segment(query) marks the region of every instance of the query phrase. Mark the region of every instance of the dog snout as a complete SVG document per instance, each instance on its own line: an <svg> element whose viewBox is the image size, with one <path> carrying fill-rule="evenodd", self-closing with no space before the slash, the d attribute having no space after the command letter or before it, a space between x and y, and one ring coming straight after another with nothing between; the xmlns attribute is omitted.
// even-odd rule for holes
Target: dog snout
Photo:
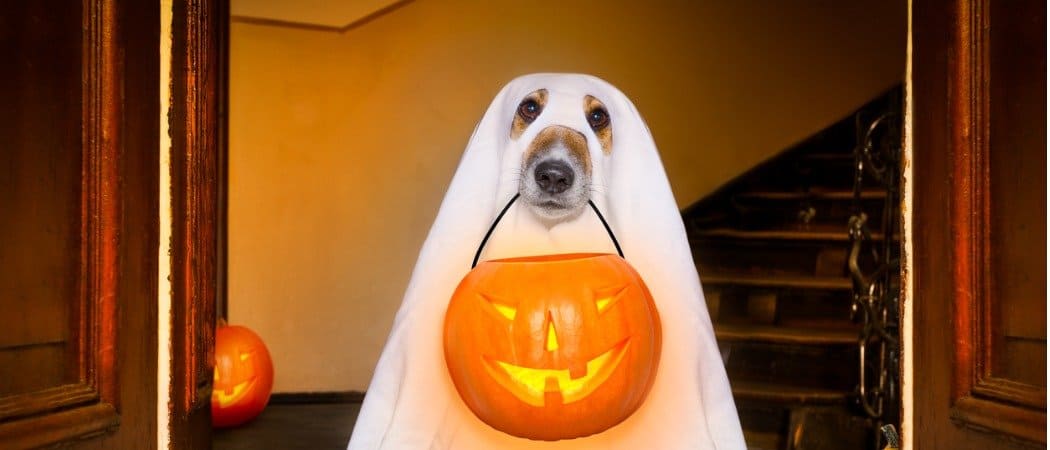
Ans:
<svg viewBox="0 0 1050 450"><path fill-rule="evenodd" d="M575 176L573 170L567 163L560 161L552 161L548 160L540 163L536 166L533 176L538 187L543 191L552 195L559 194L569 189L573 184L575 180Z"/></svg>

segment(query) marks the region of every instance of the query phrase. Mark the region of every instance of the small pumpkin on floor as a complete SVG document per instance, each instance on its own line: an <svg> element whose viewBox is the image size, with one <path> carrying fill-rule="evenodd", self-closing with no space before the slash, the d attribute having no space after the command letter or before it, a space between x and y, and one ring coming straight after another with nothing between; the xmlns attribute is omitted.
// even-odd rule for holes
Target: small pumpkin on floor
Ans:
<svg viewBox="0 0 1050 450"><path fill-rule="evenodd" d="M270 397L273 383L273 367L270 355L265 345L259 336L248 328L241 326L228 326L221 319L215 336L215 367L211 406L213 426L217 428L234 427L245 423L257 417L266 406Z"/></svg>

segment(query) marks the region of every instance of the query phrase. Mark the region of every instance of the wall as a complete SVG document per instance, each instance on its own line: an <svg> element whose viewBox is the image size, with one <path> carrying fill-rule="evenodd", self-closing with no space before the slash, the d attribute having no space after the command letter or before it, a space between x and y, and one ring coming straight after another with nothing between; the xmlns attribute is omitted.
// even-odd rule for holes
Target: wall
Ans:
<svg viewBox="0 0 1050 450"><path fill-rule="evenodd" d="M652 129L680 205L689 205L729 179L827 125L904 78L907 3L876 1L663 2L658 8L628 1L539 3L417 0L344 33L337 33L241 23L233 23L231 57L229 237L229 314L231 322L253 326L269 344L276 365L275 392L365 390L419 249L473 126L501 85L516 75L538 71L587 72L607 79L633 99Z"/></svg>

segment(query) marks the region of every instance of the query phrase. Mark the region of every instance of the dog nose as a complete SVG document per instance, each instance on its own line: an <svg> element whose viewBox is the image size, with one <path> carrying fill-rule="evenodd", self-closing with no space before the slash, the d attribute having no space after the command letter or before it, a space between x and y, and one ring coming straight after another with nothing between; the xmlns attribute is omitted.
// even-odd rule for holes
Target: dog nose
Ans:
<svg viewBox="0 0 1050 450"><path fill-rule="evenodd" d="M537 184L541 190L550 194L558 194L563 192L570 188L574 181L574 174L572 168L566 163L559 161L544 161L537 165L534 171L534 177Z"/></svg>

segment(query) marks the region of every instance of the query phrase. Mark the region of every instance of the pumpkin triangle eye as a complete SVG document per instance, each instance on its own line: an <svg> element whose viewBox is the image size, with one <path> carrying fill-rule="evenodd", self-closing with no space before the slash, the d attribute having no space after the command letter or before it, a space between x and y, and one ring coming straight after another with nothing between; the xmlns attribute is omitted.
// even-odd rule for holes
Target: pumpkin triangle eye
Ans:
<svg viewBox="0 0 1050 450"><path fill-rule="evenodd" d="M602 290L597 293L595 303L599 314L603 313L609 309L620 297L622 293L626 290L627 286L626 285L615 288Z"/></svg>
<svg viewBox="0 0 1050 450"><path fill-rule="evenodd" d="M596 300L596 304L599 312L600 313L604 312L609 306L612 302L613 299L610 297L607 297Z"/></svg>
<svg viewBox="0 0 1050 450"><path fill-rule="evenodd" d="M493 306L501 315L510 320L514 320L516 316L516 308L501 304L497 303L492 303Z"/></svg>
<svg viewBox="0 0 1050 450"><path fill-rule="evenodd" d="M496 312L507 319L513 321L516 316L517 308L510 306L505 303L481 293L481 296L487 303L491 305Z"/></svg>

